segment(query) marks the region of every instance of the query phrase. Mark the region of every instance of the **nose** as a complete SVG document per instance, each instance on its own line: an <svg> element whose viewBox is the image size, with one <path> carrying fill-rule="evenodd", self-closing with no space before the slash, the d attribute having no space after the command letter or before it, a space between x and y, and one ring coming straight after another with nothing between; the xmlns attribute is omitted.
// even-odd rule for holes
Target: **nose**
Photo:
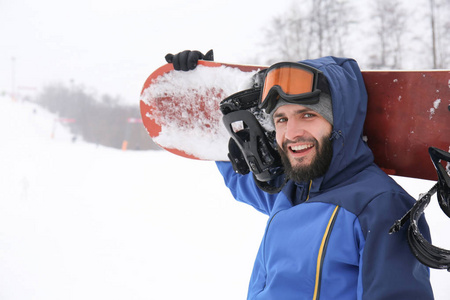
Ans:
<svg viewBox="0 0 450 300"><path fill-rule="evenodd" d="M300 137L304 136L305 132L305 131L301 123L296 118L292 118L287 121L286 127L285 138L289 140L293 141Z"/></svg>

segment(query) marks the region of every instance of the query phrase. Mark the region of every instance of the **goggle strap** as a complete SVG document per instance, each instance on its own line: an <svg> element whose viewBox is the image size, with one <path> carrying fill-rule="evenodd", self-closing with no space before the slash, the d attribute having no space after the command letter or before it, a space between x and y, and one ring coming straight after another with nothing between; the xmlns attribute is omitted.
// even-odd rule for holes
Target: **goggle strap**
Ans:
<svg viewBox="0 0 450 300"><path fill-rule="evenodd" d="M317 90L299 95L289 95L285 94L283 90L278 86L274 86L269 92L266 98L267 99L259 108L265 109L268 114L275 108L277 100L274 100L274 98L280 98L290 103L294 104L298 104L302 105L303 104L308 105L317 104L320 98L321 90Z"/></svg>

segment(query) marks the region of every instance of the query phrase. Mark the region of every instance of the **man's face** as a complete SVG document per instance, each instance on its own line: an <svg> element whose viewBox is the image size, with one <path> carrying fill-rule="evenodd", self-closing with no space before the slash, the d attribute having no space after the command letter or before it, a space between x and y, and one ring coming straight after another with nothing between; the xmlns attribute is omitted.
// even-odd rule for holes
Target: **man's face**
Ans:
<svg viewBox="0 0 450 300"><path fill-rule="evenodd" d="M325 174L331 161L332 154L332 150L330 138L332 129L332 125L319 114L312 110L301 105L295 104L288 104L280 107L276 110L273 116L276 132L276 140L286 173L290 178L298 182L307 181L321 176Z"/></svg>

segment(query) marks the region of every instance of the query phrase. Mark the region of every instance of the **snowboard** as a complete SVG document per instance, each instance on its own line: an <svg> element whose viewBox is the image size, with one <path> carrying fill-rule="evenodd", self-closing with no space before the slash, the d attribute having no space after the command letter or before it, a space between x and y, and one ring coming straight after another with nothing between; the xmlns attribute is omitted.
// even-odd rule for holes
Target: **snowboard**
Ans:
<svg viewBox="0 0 450 300"><path fill-rule="evenodd" d="M437 180L436 172L428 154L428 147L433 146L449 152L450 147L450 70L438 71L362 71L368 94L368 109L364 130L365 139L373 152L376 164L388 174L432 180ZM164 149L177 155L193 159L219 161L227 161L229 134L222 122L222 114L219 108L220 102L228 96L251 87L253 74L267 67L261 66L239 65L205 61L199 61L197 68L188 72L174 71L172 64L166 64L154 71L146 80L141 91L140 107L143 123L154 142Z"/></svg>

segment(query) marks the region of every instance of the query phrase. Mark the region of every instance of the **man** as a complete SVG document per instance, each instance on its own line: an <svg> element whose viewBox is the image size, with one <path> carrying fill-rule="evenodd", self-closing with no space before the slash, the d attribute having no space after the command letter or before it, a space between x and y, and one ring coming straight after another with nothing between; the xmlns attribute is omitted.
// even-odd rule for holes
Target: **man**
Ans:
<svg viewBox="0 0 450 300"><path fill-rule="evenodd" d="M402 234L388 235L389 227L410 208L415 201L408 194L374 164L372 153L363 140L362 132L367 106L367 96L362 75L356 62L351 59L327 57L321 59L303 61L299 64L291 63L274 65L266 71L261 91L260 107L272 116L276 133L276 141L288 181L278 194L269 194L258 188L252 174L242 175L236 173L229 162L217 162L218 167L235 199L251 205L269 216L265 233L255 262L247 299L433 299L428 268L418 262L409 249L405 229ZM291 86L303 86L308 76L294 75L303 71L314 75L306 88L295 89ZM421 232L429 239L428 227L422 217L420 224ZM286 81L281 75L271 76L277 72L288 74ZM299 78L294 85L292 78Z"/></svg>

